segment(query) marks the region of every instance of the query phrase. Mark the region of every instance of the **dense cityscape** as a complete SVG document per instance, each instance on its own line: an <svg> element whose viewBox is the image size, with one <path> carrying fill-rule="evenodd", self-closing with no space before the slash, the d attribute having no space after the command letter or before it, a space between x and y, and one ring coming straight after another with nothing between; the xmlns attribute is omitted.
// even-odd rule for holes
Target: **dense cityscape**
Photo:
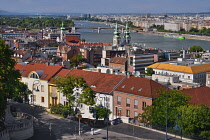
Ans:
<svg viewBox="0 0 210 140"><path fill-rule="evenodd" d="M185 13L161 13L121 14L117 13L105 14L90 14L86 12L79 14L50 14L16 13L0 10L0 140L21 140L25 139L29 140L46 139L58 140L71 139L85 140L94 139L106 139L119 140L123 139L158 140L172 140L185 139L206 140L210 139L210 53L209 49L210 33L210 16L209 12Z"/></svg>

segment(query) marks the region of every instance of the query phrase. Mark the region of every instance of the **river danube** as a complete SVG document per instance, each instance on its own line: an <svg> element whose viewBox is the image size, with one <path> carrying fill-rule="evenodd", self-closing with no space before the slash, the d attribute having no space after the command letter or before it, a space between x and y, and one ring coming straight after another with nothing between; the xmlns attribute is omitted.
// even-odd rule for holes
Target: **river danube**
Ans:
<svg viewBox="0 0 210 140"><path fill-rule="evenodd" d="M146 34L138 33L131 33L131 42L136 43L142 44L142 46L147 46L157 48L164 50L179 50L183 48L187 49L188 48L194 45L196 45L200 46L204 49L206 50L210 50L210 43L209 41L197 40L188 39L182 40L170 38L165 38L162 36L155 36ZM112 44L113 33L114 31L113 29L109 29L101 30L99 34L97 31L98 30L88 29L79 29L76 31L81 33L81 38L85 38L86 42L104 42ZM96 23L80 21L75 21L73 22L77 25L75 26L92 27L106 27L109 26L103 23ZM122 37L122 32L121 35Z"/></svg>

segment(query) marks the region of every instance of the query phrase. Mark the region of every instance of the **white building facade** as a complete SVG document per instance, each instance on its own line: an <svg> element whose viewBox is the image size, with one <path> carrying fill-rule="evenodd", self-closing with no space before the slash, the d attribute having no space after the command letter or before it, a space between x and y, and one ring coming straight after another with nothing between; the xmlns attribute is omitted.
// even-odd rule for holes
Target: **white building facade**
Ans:
<svg viewBox="0 0 210 140"><path fill-rule="evenodd" d="M49 104L48 100L49 102L48 96L49 98L48 91L48 81L44 80L40 80L40 77L39 79L41 72L42 71L33 71L29 73L28 77L22 77L22 78L21 82L25 83L28 87L28 89L32 91L32 95L31 93L28 98L29 98L29 103L32 104L42 106L48 108L49 108Z"/></svg>

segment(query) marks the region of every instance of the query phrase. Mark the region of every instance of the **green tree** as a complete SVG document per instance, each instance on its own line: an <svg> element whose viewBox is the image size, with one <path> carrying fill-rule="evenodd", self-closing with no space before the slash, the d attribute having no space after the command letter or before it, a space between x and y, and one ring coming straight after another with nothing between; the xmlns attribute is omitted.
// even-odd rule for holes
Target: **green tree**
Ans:
<svg viewBox="0 0 210 140"><path fill-rule="evenodd" d="M95 92L90 88L88 87L84 89L82 94L80 96L80 102L86 104L86 105L90 105L91 106L95 104L95 99L94 101L95 96Z"/></svg>
<svg viewBox="0 0 210 140"><path fill-rule="evenodd" d="M204 105L197 106L193 105L184 105L186 106L181 106L179 109L180 115L181 113L181 119L180 117L179 122L180 126L182 126L183 131L189 133L193 135L196 135L202 137L206 139L210 139L210 107L208 107Z"/></svg>
<svg viewBox="0 0 210 140"><path fill-rule="evenodd" d="M77 54L73 56L70 60L71 69L72 68L76 67L81 63L86 61L86 59L81 55Z"/></svg>
<svg viewBox="0 0 210 140"><path fill-rule="evenodd" d="M23 102L23 100L28 101L28 95L33 93L32 92L32 91L28 89L28 86L22 82L19 82L18 86L16 88L16 92L15 90L16 96L14 97L14 101L15 100L19 102Z"/></svg>
<svg viewBox="0 0 210 140"><path fill-rule="evenodd" d="M13 56L13 51L9 49L8 45L5 44L3 40L0 40L0 120L2 120L4 116L5 112L6 104L7 99L10 98L10 99L16 96L15 93L17 85L18 87L19 82L18 78L20 77L20 73L14 68L16 62L14 61L16 60L11 59L12 54Z"/></svg>
<svg viewBox="0 0 210 140"><path fill-rule="evenodd" d="M81 42L85 42L86 41L84 37L83 39L82 37Z"/></svg>
<svg viewBox="0 0 210 140"><path fill-rule="evenodd" d="M94 108L96 111L96 115L95 113L96 117L96 120L101 119L103 119L108 118L108 117L111 113L110 109L108 109L100 105L97 105L93 107L91 113L94 113Z"/></svg>
<svg viewBox="0 0 210 140"><path fill-rule="evenodd" d="M200 46L191 46L189 49L190 52L202 52L203 50L204 49Z"/></svg>
<svg viewBox="0 0 210 140"><path fill-rule="evenodd" d="M152 76L153 73L154 75L154 72L152 68L147 68L146 71L146 75L151 76Z"/></svg>
<svg viewBox="0 0 210 140"><path fill-rule="evenodd" d="M163 89L161 89L157 91L157 93L158 97L153 100L153 104L151 106L147 106L145 109L143 115L142 113L143 119L144 119L148 122L150 122L150 123L162 126L165 126L166 114L166 101L167 103L168 121L168 126L172 126L171 127L175 125L175 120L176 120L175 116L177 111L180 106L187 105L189 101L190 98L189 97L184 95L181 91L171 90L168 91Z"/></svg>
<svg viewBox="0 0 210 140"><path fill-rule="evenodd" d="M81 77L76 77L69 75L65 77L58 77L58 79L54 79L55 83L57 86L59 91L63 93L64 96L66 96L69 103L69 107L72 107L74 102L81 103L83 103L87 105L94 105L95 103L94 99L95 97L95 92L91 91L93 90L89 88L85 80ZM79 100L76 100L76 96L74 94L74 89L78 89L76 88L83 88L82 94L80 95Z"/></svg>

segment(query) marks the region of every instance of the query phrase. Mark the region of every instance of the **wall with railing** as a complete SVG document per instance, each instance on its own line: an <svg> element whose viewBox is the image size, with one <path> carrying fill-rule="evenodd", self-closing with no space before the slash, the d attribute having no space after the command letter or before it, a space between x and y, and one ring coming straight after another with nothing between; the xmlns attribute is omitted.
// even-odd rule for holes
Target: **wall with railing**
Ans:
<svg viewBox="0 0 210 140"><path fill-rule="evenodd" d="M0 131L0 140L10 140L10 138L8 130L5 128L1 130Z"/></svg>
<svg viewBox="0 0 210 140"><path fill-rule="evenodd" d="M14 122L8 123L6 125L8 132L9 130L10 139L15 139L13 140L18 139L16 140L23 139L27 139L33 136L34 134L33 121L33 117L28 114L20 112L14 112L13 114L16 119Z"/></svg>

